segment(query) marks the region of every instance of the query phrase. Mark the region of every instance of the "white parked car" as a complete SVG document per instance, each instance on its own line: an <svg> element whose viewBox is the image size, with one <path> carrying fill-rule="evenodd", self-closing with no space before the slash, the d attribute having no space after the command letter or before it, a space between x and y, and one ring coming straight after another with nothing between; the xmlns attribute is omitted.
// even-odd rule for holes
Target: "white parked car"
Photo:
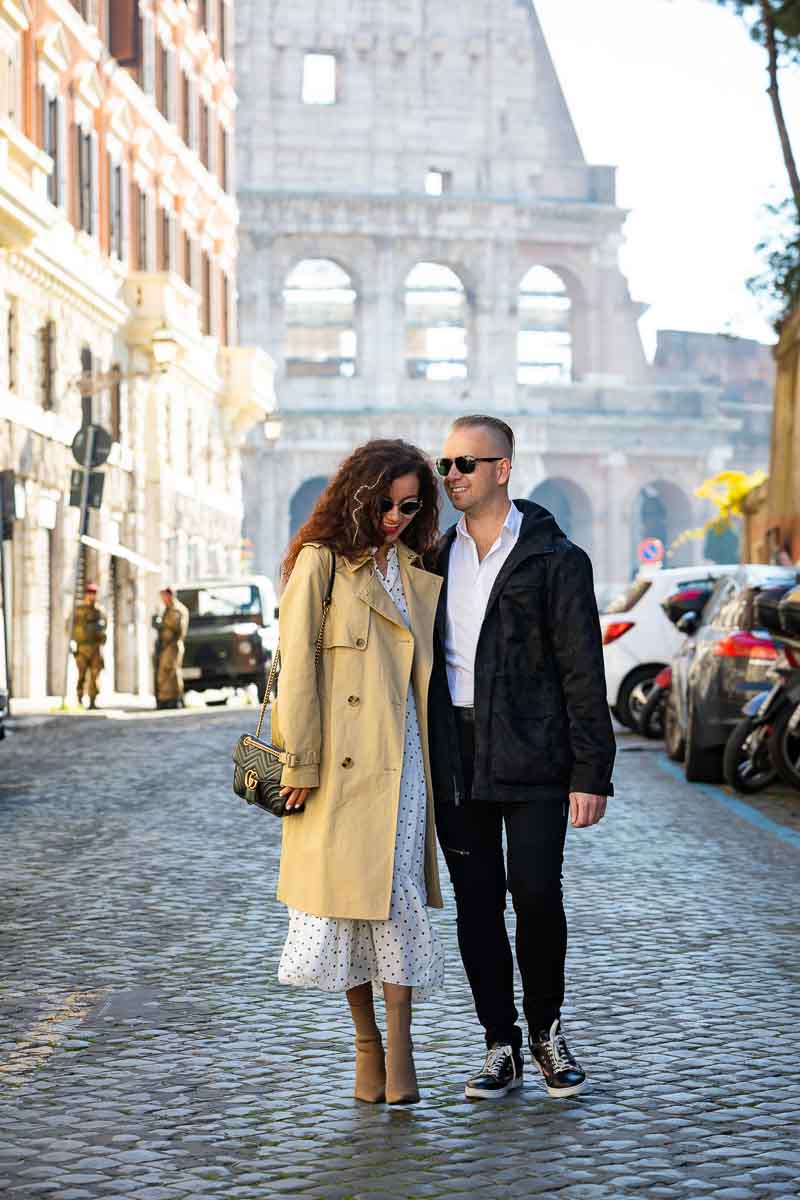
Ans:
<svg viewBox="0 0 800 1200"><path fill-rule="evenodd" d="M642 707L657 673L670 664L684 637L668 619L660 605L663 600L676 591L694 586L706 589L710 582L737 569L738 564L725 565L709 564L683 568L643 569L624 591L605 605L600 613L608 703L614 715L622 724L635 729L637 711Z"/></svg>

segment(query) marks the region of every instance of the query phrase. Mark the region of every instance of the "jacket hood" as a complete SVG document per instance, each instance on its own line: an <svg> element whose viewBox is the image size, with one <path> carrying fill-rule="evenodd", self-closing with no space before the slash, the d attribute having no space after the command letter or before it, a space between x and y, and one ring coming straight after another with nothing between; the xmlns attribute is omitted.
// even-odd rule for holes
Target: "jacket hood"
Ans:
<svg viewBox="0 0 800 1200"><path fill-rule="evenodd" d="M519 541L524 543L531 548L541 552L553 549L556 541L567 537L549 511L537 503L527 500L521 500L517 499L512 502L523 513L523 520L520 532Z"/></svg>

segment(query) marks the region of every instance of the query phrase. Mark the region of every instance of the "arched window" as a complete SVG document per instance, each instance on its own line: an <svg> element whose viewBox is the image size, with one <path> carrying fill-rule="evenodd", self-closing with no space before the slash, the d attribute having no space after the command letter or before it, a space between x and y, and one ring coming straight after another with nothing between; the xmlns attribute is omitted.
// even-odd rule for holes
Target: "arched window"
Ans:
<svg viewBox="0 0 800 1200"><path fill-rule="evenodd" d="M462 280L451 269L438 263L420 262L412 269L405 281L405 358L409 378L442 381L467 378L468 370L467 332L466 328L467 300Z"/></svg>
<svg viewBox="0 0 800 1200"><path fill-rule="evenodd" d="M522 384L558 384L570 382L572 374L571 302L564 283L560 277L548 268L536 265L526 273L521 283L518 296L517 381Z"/></svg>
<svg viewBox="0 0 800 1200"><path fill-rule="evenodd" d="M591 555L593 539L593 515L591 501L587 493L579 485L568 479L555 477L544 480L531 493L529 498L551 512L557 523L568 538Z"/></svg>
<svg viewBox="0 0 800 1200"><path fill-rule="evenodd" d="M290 501L290 511L289 515L290 535L294 534L305 522L311 514L315 504L329 482L328 478L320 476L307 479L295 492Z"/></svg>
<svg viewBox="0 0 800 1200"><path fill-rule="evenodd" d="M634 537L634 551L645 538L658 538L663 544L667 553L677 536L692 526L692 508L688 498L681 488L669 481L655 480L646 484L639 490L632 526ZM664 558L664 565L670 567L691 565L694 557L694 542L685 542Z"/></svg>
<svg viewBox="0 0 800 1200"><path fill-rule="evenodd" d="M299 262L287 277L283 293L286 329L285 361L287 376L351 377L357 372L357 339L355 327L355 311L357 295L349 275L333 261L324 259L306 259Z"/></svg>

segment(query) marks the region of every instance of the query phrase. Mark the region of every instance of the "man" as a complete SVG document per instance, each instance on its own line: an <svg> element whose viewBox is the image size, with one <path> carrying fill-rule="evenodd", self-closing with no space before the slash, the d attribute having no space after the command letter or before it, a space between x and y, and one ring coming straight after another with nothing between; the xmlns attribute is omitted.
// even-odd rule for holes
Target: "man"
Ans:
<svg viewBox="0 0 800 1200"><path fill-rule="evenodd" d="M99 678L104 666L102 647L107 641L107 615L104 609L96 603L98 588L94 582L86 584L83 602L76 606L72 632L73 652L78 671L77 693L78 703L82 708L84 692L88 690L90 708L95 710L99 686Z"/></svg>
<svg viewBox="0 0 800 1200"><path fill-rule="evenodd" d="M153 626L157 629L155 690L157 708L172 708L183 707L184 683L181 670L184 654L184 643L189 623L189 611L175 596L172 587L167 586L159 592L164 611L153 618Z"/></svg>
<svg viewBox="0 0 800 1200"><path fill-rule="evenodd" d="M508 888L517 917L516 947L531 1054L552 1097L574 1096L585 1084L585 1074L570 1052L560 1026L567 933L561 890L561 872L568 813L575 828L590 827L602 818L610 794L615 743L607 707L600 634L589 558L566 538L549 512L535 503L508 499L515 438L510 428L496 417L470 416L455 420L437 467L453 505L463 515L442 539L437 566L444 579L437 617L438 666L431 684L431 744L438 834L455 892L459 946L489 1050L481 1070L466 1082L466 1097L495 1100L523 1084L522 1034L513 995L513 962L504 916ZM501 844L505 825L507 864Z"/></svg>

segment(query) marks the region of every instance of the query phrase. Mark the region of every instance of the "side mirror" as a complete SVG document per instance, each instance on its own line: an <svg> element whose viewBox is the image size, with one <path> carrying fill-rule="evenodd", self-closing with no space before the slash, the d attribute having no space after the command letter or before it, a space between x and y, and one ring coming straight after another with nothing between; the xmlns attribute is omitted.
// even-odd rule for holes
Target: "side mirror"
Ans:
<svg viewBox="0 0 800 1200"><path fill-rule="evenodd" d="M692 635L697 629L699 625L699 614L693 611L684 614L676 623L676 627L679 632L688 635Z"/></svg>

